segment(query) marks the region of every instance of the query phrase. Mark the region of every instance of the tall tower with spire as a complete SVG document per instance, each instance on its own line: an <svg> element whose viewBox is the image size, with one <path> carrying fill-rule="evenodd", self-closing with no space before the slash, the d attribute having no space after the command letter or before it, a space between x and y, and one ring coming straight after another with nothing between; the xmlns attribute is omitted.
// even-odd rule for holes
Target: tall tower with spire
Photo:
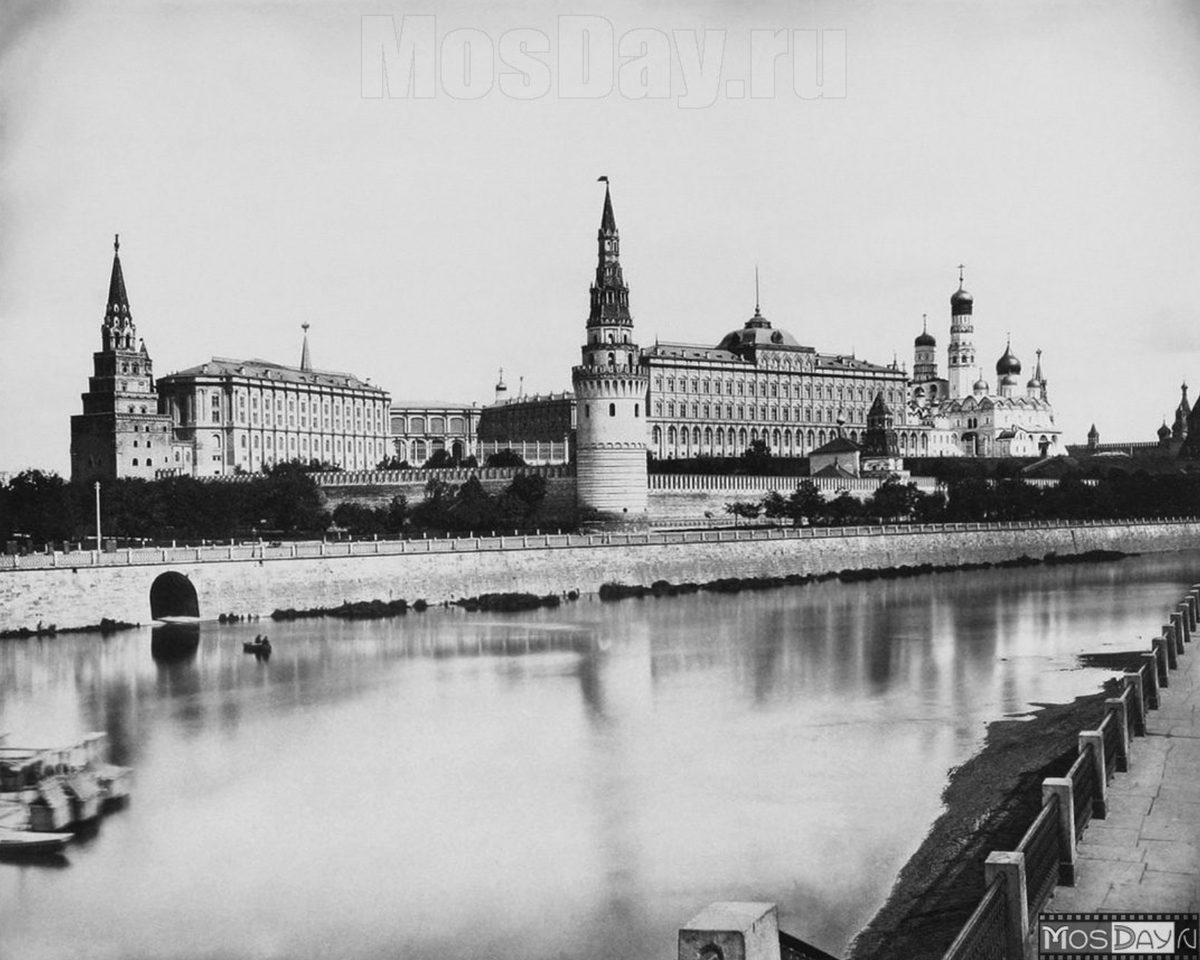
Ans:
<svg viewBox="0 0 1200 960"><path fill-rule="evenodd" d="M572 378L577 406L577 451L576 466L577 502L581 508L615 519L634 521L644 518L647 505L647 448L646 403L649 379L640 362L629 306L629 293L619 261L619 236L606 176L599 179L606 183L604 205L598 235L598 257L595 278L590 289L590 307L580 365L573 367Z"/></svg>
<svg viewBox="0 0 1200 960"><path fill-rule="evenodd" d="M951 297L951 332L948 353L948 379L951 399L963 398L972 395L974 383L977 377L976 356L973 341L973 296L963 288L963 275L964 265L959 264L959 288Z"/></svg>
<svg viewBox="0 0 1200 960"><path fill-rule="evenodd" d="M101 350L93 354L94 373L89 379L88 391L82 394L83 413L71 417L71 475L73 480L131 477L151 479L163 474L191 471L191 463L176 462L172 418L159 414L152 362L143 341L138 338L129 303L119 252L119 235L114 240L114 255L104 319L101 324Z"/></svg>

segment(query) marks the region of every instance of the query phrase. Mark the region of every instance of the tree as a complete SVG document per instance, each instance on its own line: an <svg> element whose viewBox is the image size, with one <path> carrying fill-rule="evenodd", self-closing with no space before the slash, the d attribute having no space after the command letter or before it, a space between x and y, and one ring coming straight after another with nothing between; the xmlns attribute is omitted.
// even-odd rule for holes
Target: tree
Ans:
<svg viewBox="0 0 1200 960"><path fill-rule="evenodd" d="M43 544L69 538L74 531L74 513L67 483L56 473L31 469L19 473L8 482L5 507L9 515L0 518L0 525L8 535L19 534L27 535L33 544Z"/></svg>
<svg viewBox="0 0 1200 960"><path fill-rule="evenodd" d="M827 512L830 522L836 525L843 525L847 523L853 518L860 516L862 511L862 504L847 491L843 490L833 501L828 504Z"/></svg>
<svg viewBox="0 0 1200 960"><path fill-rule="evenodd" d="M753 475L762 475L771 473L772 463L772 455L770 449L764 440L759 439L751 442L749 446L740 457L741 472Z"/></svg>
<svg viewBox="0 0 1200 960"><path fill-rule="evenodd" d="M423 465L423 469L440 469L451 468L457 465L451 453L444 449L435 450Z"/></svg>
<svg viewBox="0 0 1200 960"><path fill-rule="evenodd" d="M746 501L737 501L725 503L725 511L735 517L735 525L738 518L743 518L752 520L758 517L762 508L760 502Z"/></svg>
<svg viewBox="0 0 1200 960"><path fill-rule="evenodd" d="M488 494L477 476L473 475L460 486L448 511L448 516L452 524L451 529L466 530L488 529L494 526L496 521L495 508L492 497Z"/></svg>
<svg viewBox="0 0 1200 960"><path fill-rule="evenodd" d="M917 491L914 484L902 484L896 476L892 475L887 478L877 489L870 499L868 507L868 512L883 519L907 519L914 513Z"/></svg>
<svg viewBox="0 0 1200 960"><path fill-rule="evenodd" d="M788 516L788 500L776 491L772 490L765 496L761 502L762 511L765 516L772 519L781 519Z"/></svg>
<svg viewBox="0 0 1200 960"><path fill-rule="evenodd" d="M268 528L290 534L323 532L329 524L330 516L322 507L320 490L305 466L294 462L274 465L266 479L259 482L256 514L265 521Z"/></svg>
<svg viewBox="0 0 1200 960"><path fill-rule="evenodd" d="M805 519L812 520L822 517L826 512L826 503L824 495L815 483L809 479L800 481L788 499L788 514L797 526Z"/></svg>
<svg viewBox="0 0 1200 960"><path fill-rule="evenodd" d="M491 454L487 458L485 462L486 467L523 467L527 466L526 461L517 453L511 449L504 449Z"/></svg>

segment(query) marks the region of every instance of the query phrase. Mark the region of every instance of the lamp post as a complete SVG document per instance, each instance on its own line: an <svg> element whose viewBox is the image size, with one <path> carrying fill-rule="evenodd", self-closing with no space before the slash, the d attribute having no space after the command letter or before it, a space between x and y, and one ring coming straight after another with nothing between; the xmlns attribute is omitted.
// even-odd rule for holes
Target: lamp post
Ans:
<svg viewBox="0 0 1200 960"><path fill-rule="evenodd" d="M102 548L101 533L100 493L101 485L98 480L94 482L95 500L95 515L97 563Z"/></svg>

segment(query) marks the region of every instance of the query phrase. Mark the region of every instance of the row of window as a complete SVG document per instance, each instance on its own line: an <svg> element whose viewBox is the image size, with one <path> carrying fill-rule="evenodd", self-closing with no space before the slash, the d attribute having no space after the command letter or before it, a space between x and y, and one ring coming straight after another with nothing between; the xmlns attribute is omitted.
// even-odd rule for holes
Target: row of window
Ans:
<svg viewBox="0 0 1200 960"><path fill-rule="evenodd" d="M881 391L887 402L894 403L899 393L899 387L874 385L850 387L835 386L830 383L802 384L759 381L757 385L757 395L763 397L795 399L807 398L869 402ZM726 395L755 395L756 390L754 381L724 379L718 380L696 378L655 376L654 391L671 393L722 394L722 383Z"/></svg>
<svg viewBox="0 0 1200 960"><path fill-rule="evenodd" d="M835 408L756 406L709 404L675 402L669 401L664 405L662 401L655 401L654 416L661 417L675 418L710 419L810 422L821 422L836 423L838 412ZM866 408L851 409L842 411L848 422L864 423L866 419Z"/></svg>
<svg viewBox="0 0 1200 960"><path fill-rule="evenodd" d="M411 416L407 418L407 428L405 424L405 418L401 416L391 417L392 435L413 434L442 434L446 433L455 434L464 434L467 430L466 418L459 416L453 416L448 418L437 416L427 418L423 416Z"/></svg>
<svg viewBox="0 0 1200 960"><path fill-rule="evenodd" d="M761 430L757 428L668 427L654 426L652 433L652 447L660 458L669 456L684 457L700 454L735 455L745 450L751 442L764 439L773 450L792 455L800 455L823 445L837 436L837 430L794 430L789 429ZM913 455L929 453L929 433L916 434L903 432L896 436L901 454ZM847 436L856 442L859 438L858 430L850 430Z"/></svg>

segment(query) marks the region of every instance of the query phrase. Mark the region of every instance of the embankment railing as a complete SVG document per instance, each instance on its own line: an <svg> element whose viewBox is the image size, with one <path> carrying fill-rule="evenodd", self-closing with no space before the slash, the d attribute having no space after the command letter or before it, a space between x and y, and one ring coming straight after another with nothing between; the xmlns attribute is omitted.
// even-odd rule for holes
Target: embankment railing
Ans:
<svg viewBox="0 0 1200 960"><path fill-rule="evenodd" d="M1129 770L1131 762L1130 740L1146 734L1146 712L1160 708L1160 689L1169 683L1169 671L1177 667L1179 657L1185 654L1200 619L1200 584L1195 584L1179 604L1148 652L1141 654L1138 668L1124 671L1120 695L1106 699L1104 716L1096 729L1079 732L1076 757L1066 776L1042 781L1042 806L1014 850L990 852L984 864L984 887L981 898L943 956L943 960L1024 960L1029 955L1037 917L1057 885L1074 886L1077 869L1077 845L1090 819L1106 819L1108 784L1116 772ZM806 956L803 952L788 953L786 942L803 943L781 933L781 957ZM776 955L767 950L753 952L747 947L746 960ZM695 951L687 952L681 934L679 960L695 957Z"/></svg>
<svg viewBox="0 0 1200 960"><path fill-rule="evenodd" d="M22 555L0 555L0 572L65 567L117 566L311 558L469 552L520 549L552 549L609 546L649 546L690 543L746 542L941 534L945 533L1006 532L1063 529L1105 528L1128 529L1144 525L1167 526L1197 523L1196 518L1173 517L1152 519L1059 521L1023 521L933 524L899 524L844 527L766 527L620 531L570 534L542 532L506 535L487 530L480 535L333 541L244 541L182 546L144 546L101 551L79 549L53 550Z"/></svg>
<svg viewBox="0 0 1200 960"><path fill-rule="evenodd" d="M1106 818L1108 783L1116 772L1130 769L1130 739L1146 734L1146 710L1159 708L1159 692L1188 646L1200 612L1200 584L1192 587L1137 669L1124 672L1121 695L1105 700L1105 716L1096 730L1079 733L1078 755L1065 778L1047 778L1043 783L1043 807L1014 851L990 853L985 868L985 892L979 904L942 959L987 958L991 960L1023 960L1037 916L1057 884L1074 885L1076 870L1076 846L1090 820Z"/></svg>

